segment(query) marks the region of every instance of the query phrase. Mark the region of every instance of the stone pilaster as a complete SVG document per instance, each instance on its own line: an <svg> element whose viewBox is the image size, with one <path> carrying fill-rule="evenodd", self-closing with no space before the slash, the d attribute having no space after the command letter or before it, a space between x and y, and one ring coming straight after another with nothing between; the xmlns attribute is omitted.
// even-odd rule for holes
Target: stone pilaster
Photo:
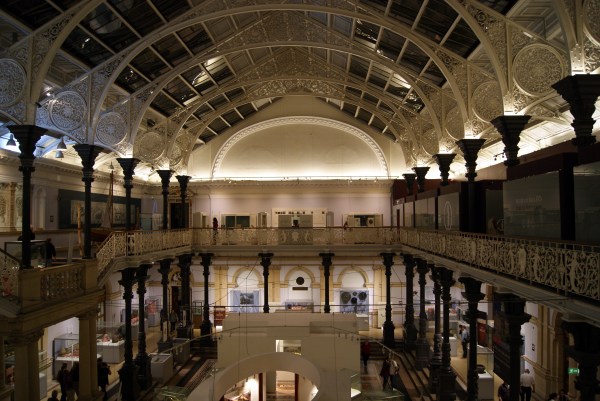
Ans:
<svg viewBox="0 0 600 401"><path fill-rule="evenodd" d="M79 316L79 391L78 400L87 401L92 401L98 392L97 373L97 363L96 326L97 312L95 308Z"/></svg>
<svg viewBox="0 0 600 401"><path fill-rule="evenodd" d="M9 342L13 344L15 356L15 371L14 380L15 386L14 401L28 401L41 399L39 388L39 371L38 340L43 336L43 331L33 331L35 332L21 333L9 338Z"/></svg>

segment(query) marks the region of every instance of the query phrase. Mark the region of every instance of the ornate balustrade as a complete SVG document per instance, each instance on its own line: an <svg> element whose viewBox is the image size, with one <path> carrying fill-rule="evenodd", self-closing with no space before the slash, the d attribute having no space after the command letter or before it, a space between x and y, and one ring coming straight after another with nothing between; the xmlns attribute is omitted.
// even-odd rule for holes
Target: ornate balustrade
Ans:
<svg viewBox="0 0 600 401"><path fill-rule="evenodd" d="M0 277L1 293L3 298L12 300L16 303L18 300L17 296L18 292L18 276L20 261L0 249Z"/></svg>
<svg viewBox="0 0 600 401"><path fill-rule="evenodd" d="M585 245L568 242L558 242L454 232L417 230L402 228L398 230L400 243L420 250L463 263L548 287L559 291L565 295L576 295L600 302L600 246Z"/></svg>

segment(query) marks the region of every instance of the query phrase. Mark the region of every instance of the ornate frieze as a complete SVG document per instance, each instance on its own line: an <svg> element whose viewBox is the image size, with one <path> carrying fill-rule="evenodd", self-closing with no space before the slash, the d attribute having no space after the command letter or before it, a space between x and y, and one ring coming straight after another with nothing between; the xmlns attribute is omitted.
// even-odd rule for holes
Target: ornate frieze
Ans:
<svg viewBox="0 0 600 401"><path fill-rule="evenodd" d="M515 82L521 90L530 95L535 96L543 96L553 91L551 85L557 82L565 76L568 70L566 66L563 58L555 49L550 46L542 44L535 44L526 47L519 51L515 57L513 63L513 71Z"/></svg>
<svg viewBox="0 0 600 401"><path fill-rule="evenodd" d="M125 138L127 134L127 126L125 121L121 114L114 112L104 113L98 120L98 123L96 127L96 136L99 141L108 146L114 146L122 142Z"/></svg>
<svg viewBox="0 0 600 401"><path fill-rule="evenodd" d="M154 161L161 156L165 148L165 144L164 137L155 131L151 131L141 135L136 139L134 147L134 156L148 162Z"/></svg>
<svg viewBox="0 0 600 401"><path fill-rule="evenodd" d="M82 126L85 122L87 114L87 106L83 97L76 92L72 91L64 91L55 96L55 98L50 102L49 113L50 118L56 127L66 132L72 131Z"/></svg>

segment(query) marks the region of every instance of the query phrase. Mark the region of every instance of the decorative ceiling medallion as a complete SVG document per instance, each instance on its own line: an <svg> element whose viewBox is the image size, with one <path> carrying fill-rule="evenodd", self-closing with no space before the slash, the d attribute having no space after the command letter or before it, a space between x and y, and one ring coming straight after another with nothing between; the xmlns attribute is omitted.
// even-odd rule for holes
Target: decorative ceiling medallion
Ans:
<svg viewBox="0 0 600 401"><path fill-rule="evenodd" d="M141 159L148 161L153 161L162 155L165 148L164 143L164 139L162 135L156 132L152 131L146 133L140 137L136 139L134 149L134 153Z"/></svg>
<svg viewBox="0 0 600 401"><path fill-rule="evenodd" d="M421 140L421 145L424 151L430 156L434 154L438 153L439 148L437 135L435 129L430 129L423 134Z"/></svg>
<svg viewBox="0 0 600 401"><path fill-rule="evenodd" d="M447 113L446 118L446 130L448 134L453 138L457 140L464 137L464 125L460 111L458 107L455 107Z"/></svg>
<svg viewBox="0 0 600 401"><path fill-rule="evenodd" d="M18 101L24 92L26 84L26 73L23 67L17 62L11 59L0 59L0 107L10 106Z"/></svg>
<svg viewBox="0 0 600 401"><path fill-rule="evenodd" d="M49 113L52 123L58 128L67 132L72 131L80 127L85 121L87 108L86 103L82 96L73 91L66 91L58 94L50 103Z"/></svg>
<svg viewBox="0 0 600 401"><path fill-rule="evenodd" d="M513 66L513 71L515 82L520 89L528 95L537 96L541 96L549 93L555 90L550 86L565 77L566 69L563 59L558 52L549 46L541 44L534 44L524 48L515 56Z"/></svg>
<svg viewBox="0 0 600 401"><path fill-rule="evenodd" d="M183 157L183 153L180 147L176 142L171 149L170 157L169 157L171 165L176 165L180 163Z"/></svg>
<svg viewBox="0 0 600 401"><path fill-rule="evenodd" d="M473 93L472 99L473 111L478 118L486 122L490 121L496 117L504 114L504 107L500 88L497 82L489 81L490 82L485 82L478 86Z"/></svg>
<svg viewBox="0 0 600 401"><path fill-rule="evenodd" d="M596 45L600 46L600 2L592 0L587 0L584 5L584 10L583 14L584 26L590 38L594 41Z"/></svg>
<svg viewBox="0 0 600 401"><path fill-rule="evenodd" d="M96 135L97 139L106 145L113 146L121 142L126 136L127 132L125 120L123 118L119 113L114 112L110 112L102 115L99 119L96 129Z"/></svg>

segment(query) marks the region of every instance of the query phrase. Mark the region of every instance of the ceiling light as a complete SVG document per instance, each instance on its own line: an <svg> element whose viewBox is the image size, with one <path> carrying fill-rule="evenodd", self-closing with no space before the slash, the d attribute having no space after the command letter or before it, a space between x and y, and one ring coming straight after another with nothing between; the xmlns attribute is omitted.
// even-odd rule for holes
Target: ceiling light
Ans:
<svg viewBox="0 0 600 401"><path fill-rule="evenodd" d="M67 149L66 145L64 141L64 137L61 137L61 138L58 144L57 145L56 149L59 150L65 150Z"/></svg>
<svg viewBox="0 0 600 401"><path fill-rule="evenodd" d="M6 144L6 146L10 146L14 147L17 146L16 142L12 133L11 133L9 138Z"/></svg>
<svg viewBox="0 0 600 401"><path fill-rule="evenodd" d="M60 159L64 158L64 155L62 150L57 150L54 157Z"/></svg>

